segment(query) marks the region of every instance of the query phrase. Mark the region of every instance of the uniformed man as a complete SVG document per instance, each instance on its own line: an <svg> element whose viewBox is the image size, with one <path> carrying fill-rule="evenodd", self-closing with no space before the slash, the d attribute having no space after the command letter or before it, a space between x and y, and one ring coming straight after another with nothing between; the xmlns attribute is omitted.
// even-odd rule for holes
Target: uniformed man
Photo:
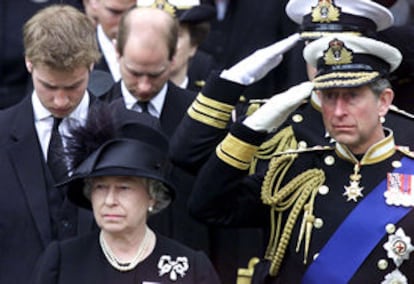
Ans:
<svg viewBox="0 0 414 284"><path fill-rule="evenodd" d="M241 123L235 123L226 137L221 143L200 172L190 202L190 208L194 215L209 223L238 226L260 226L268 229L270 238L268 247L261 263L257 265L253 283L412 283L414 262L411 253L414 249L410 237L414 235L413 217L414 199L410 189L414 163L413 155L402 145L396 146L392 129L382 127L381 120L389 110L394 95L386 76L401 63L401 53L391 46L369 38L339 35L322 38L311 43L304 49L304 56L308 64L318 68L313 84L318 93L324 124L330 135L337 142L331 146L319 146L297 149L297 142L293 135L288 135L281 150L274 153L267 170L248 177L247 172L253 157L268 133L281 124L287 114L309 94L310 84L305 83L276 96ZM411 125L404 125L409 132Z"/></svg>

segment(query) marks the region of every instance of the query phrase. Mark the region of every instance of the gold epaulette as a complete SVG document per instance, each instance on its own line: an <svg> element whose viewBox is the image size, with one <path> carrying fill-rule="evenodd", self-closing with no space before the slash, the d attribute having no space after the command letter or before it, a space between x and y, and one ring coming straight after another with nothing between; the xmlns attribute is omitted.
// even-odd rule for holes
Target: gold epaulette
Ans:
<svg viewBox="0 0 414 284"><path fill-rule="evenodd" d="M225 129L227 125L231 118L231 113L235 106L228 104L224 103L210 98L205 96L200 92L188 110L187 113L191 118L204 124L217 128L221 129Z"/></svg>
<svg viewBox="0 0 414 284"><path fill-rule="evenodd" d="M407 146L396 146L396 148L398 151L411 158L414 159L414 152L410 150L411 149Z"/></svg>
<svg viewBox="0 0 414 284"><path fill-rule="evenodd" d="M389 110L393 112L397 113L411 119L414 119L414 114L411 113L401 109L394 105L390 105Z"/></svg>

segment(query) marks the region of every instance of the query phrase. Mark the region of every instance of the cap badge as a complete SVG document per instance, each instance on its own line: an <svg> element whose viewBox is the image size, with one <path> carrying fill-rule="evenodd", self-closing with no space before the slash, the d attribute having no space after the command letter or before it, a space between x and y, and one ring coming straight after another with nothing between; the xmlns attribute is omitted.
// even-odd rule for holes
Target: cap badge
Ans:
<svg viewBox="0 0 414 284"><path fill-rule="evenodd" d="M326 65L335 65L348 64L352 63L353 57L352 50L346 48L344 42L337 39L333 39L329 44L329 48L324 52L324 60Z"/></svg>
<svg viewBox="0 0 414 284"><path fill-rule="evenodd" d="M175 7L168 2L169 1L163 0L155 0L151 7L156 8L162 10L163 10L168 13L172 15L173 16L175 16Z"/></svg>
<svg viewBox="0 0 414 284"><path fill-rule="evenodd" d="M316 7L312 7L312 22L321 23L327 23L339 21L340 13L340 8L336 7L334 3L334 0L318 0L318 4Z"/></svg>

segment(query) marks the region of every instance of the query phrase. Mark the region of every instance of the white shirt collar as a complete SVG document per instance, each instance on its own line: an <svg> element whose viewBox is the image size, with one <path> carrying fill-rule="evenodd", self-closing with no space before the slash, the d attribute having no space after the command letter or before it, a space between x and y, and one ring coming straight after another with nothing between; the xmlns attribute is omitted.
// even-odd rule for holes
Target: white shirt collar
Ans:
<svg viewBox="0 0 414 284"><path fill-rule="evenodd" d="M47 154L51 132L51 130L53 123L52 115L49 110L43 106L38 97L38 96L34 90L31 97L33 108L34 118L34 122L36 130L45 160L47 159ZM64 118L59 126L59 130L63 138L69 135L69 125L84 124L87 118L90 101L89 93L86 90L79 104L68 116ZM64 145L66 140L63 140Z"/></svg>
<svg viewBox="0 0 414 284"><path fill-rule="evenodd" d="M99 24L97 27L97 36L103 55L104 56L109 68L115 83L121 79L121 78L119 63L118 64L117 53L115 47L112 41L107 36L104 32L102 26Z"/></svg>
<svg viewBox="0 0 414 284"><path fill-rule="evenodd" d="M165 101L166 95L168 88L168 83L165 83L160 92L151 99L149 104L148 106L148 110L150 114L158 118L160 118L163 106ZM126 108L132 110L138 100L129 92L125 85L124 81L121 81L121 88L122 94Z"/></svg>

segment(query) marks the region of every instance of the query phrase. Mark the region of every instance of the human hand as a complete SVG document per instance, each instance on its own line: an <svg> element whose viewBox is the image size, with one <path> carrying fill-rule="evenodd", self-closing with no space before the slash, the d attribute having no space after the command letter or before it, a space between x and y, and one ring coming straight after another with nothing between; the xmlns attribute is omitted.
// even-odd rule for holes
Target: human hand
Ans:
<svg viewBox="0 0 414 284"><path fill-rule="evenodd" d="M263 105L251 115L246 118L243 122L244 125L256 131L266 131L269 133L280 126L285 121L292 111L294 111L301 103L301 102L311 94L313 87L313 83L309 82L305 82L292 87L283 93L277 94L272 97Z"/></svg>
<svg viewBox="0 0 414 284"><path fill-rule="evenodd" d="M229 69L223 70L220 75L221 78L244 85L249 85L260 80L270 71L280 64L283 58L283 54L290 49L299 41L300 37L299 33L296 33L267 47L257 50L253 53L236 64Z"/></svg>

